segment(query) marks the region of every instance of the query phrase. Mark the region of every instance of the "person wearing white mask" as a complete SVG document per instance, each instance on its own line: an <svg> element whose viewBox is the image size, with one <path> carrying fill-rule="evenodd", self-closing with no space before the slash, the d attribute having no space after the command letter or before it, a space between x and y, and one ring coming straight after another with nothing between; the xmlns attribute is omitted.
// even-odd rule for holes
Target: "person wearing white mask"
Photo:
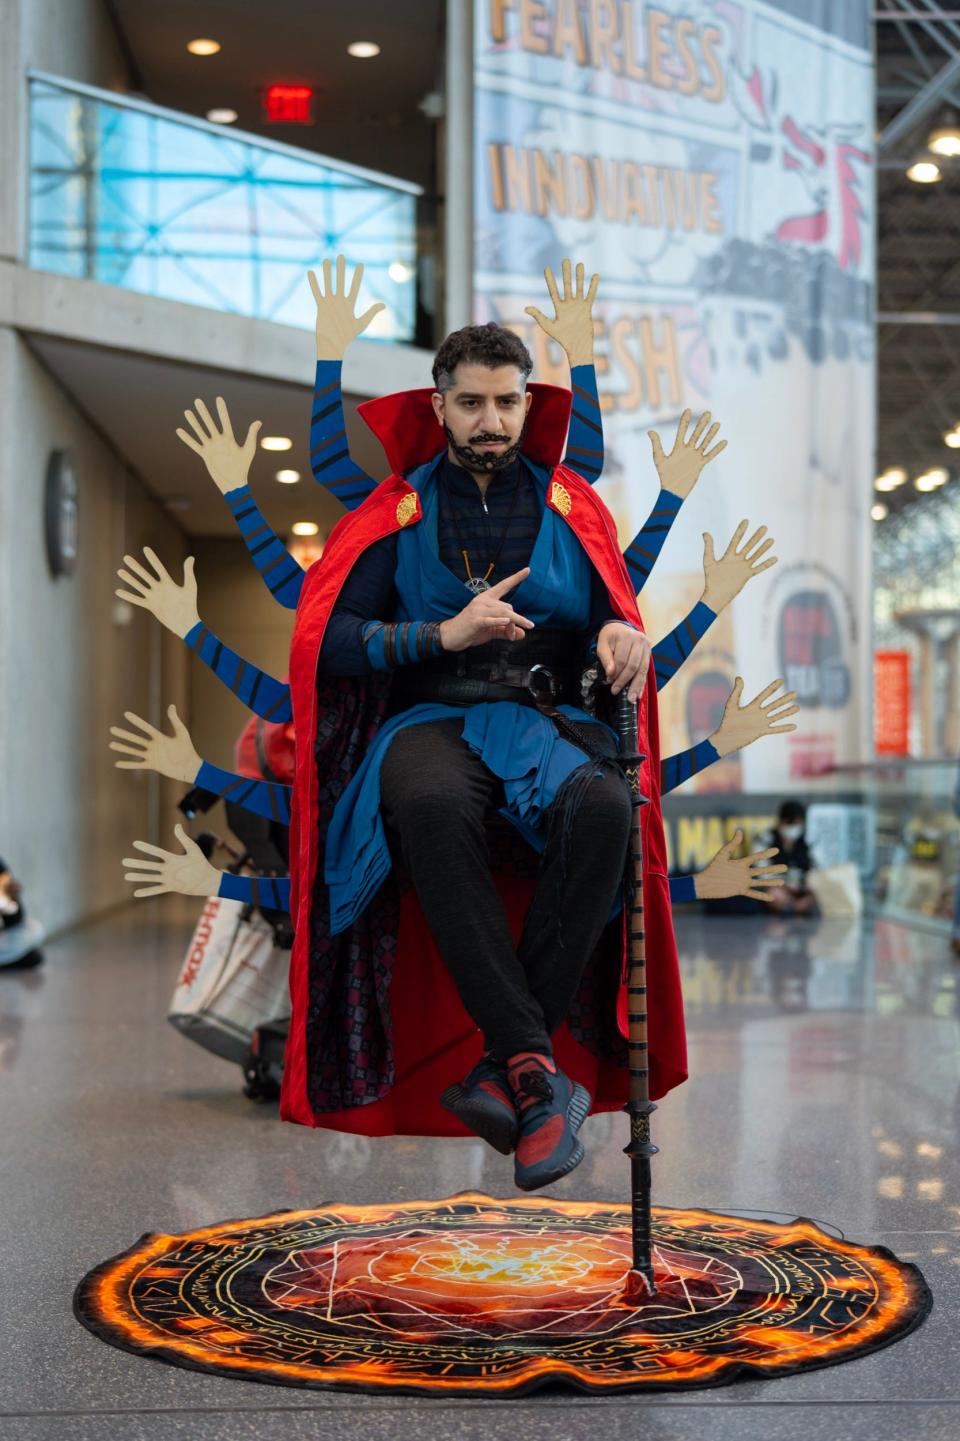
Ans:
<svg viewBox="0 0 960 1441"><path fill-rule="evenodd" d="M770 904L772 909L789 914L809 914L815 911L815 898L805 882L808 872L815 868L815 861L805 838L806 809L800 801L788 800L781 805L775 825L766 844L779 848L773 862L786 865L788 870L783 884L772 891Z"/></svg>

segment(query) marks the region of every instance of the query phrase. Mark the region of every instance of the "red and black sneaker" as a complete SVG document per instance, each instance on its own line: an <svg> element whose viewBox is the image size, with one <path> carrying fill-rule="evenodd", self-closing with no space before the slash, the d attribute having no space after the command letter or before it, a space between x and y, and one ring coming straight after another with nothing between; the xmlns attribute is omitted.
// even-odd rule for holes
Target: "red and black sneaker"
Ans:
<svg viewBox="0 0 960 1441"><path fill-rule="evenodd" d="M571 1172L583 1160L584 1148L576 1135L589 1111L591 1099L585 1088L569 1079L549 1056L527 1052L512 1056L507 1063L507 1075L517 1111L519 1131L516 1143L515 1182L520 1190L531 1191L550 1184Z"/></svg>
<svg viewBox="0 0 960 1441"><path fill-rule="evenodd" d="M513 1096L507 1080L505 1068L494 1060L491 1052L487 1052L463 1080L447 1088L440 1096L440 1103L501 1154L507 1155L512 1152L516 1143L518 1125Z"/></svg>

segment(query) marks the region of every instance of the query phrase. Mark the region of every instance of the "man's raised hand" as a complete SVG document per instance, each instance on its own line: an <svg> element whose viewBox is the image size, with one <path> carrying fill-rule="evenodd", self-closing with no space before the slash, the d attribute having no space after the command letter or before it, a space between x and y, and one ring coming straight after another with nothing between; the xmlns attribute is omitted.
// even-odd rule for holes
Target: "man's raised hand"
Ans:
<svg viewBox="0 0 960 1441"><path fill-rule="evenodd" d="M195 400L196 413L188 409L183 413L194 434L178 427L176 434L181 441L201 457L211 477L223 495L246 485L262 421L252 421L242 446L235 438L227 408L223 397L216 397L216 405L222 429L218 429L205 403L200 399Z"/></svg>
<svg viewBox="0 0 960 1441"><path fill-rule="evenodd" d="M692 416L691 409L684 409L678 424L673 447L669 454L665 454L658 431L647 432L652 445L654 460L662 488L684 500L689 496L705 466L725 449L727 444L725 440L712 444L719 430L719 422L711 423L711 413L707 412L700 416L688 438L687 432Z"/></svg>
<svg viewBox="0 0 960 1441"><path fill-rule="evenodd" d="M697 899L721 899L740 895L769 902L769 889L779 886L788 868L782 864L774 865L764 864L778 852L775 846L740 859L733 859L733 852L742 844L743 834L739 829L709 863L705 870L694 876L694 888Z"/></svg>
<svg viewBox="0 0 960 1441"><path fill-rule="evenodd" d="M534 629L534 623L516 612L504 597L529 575L530 569L526 567L480 593L457 615L442 622L440 626L440 637L443 650L457 652L498 639L517 641L523 638L527 630Z"/></svg>
<svg viewBox="0 0 960 1441"><path fill-rule="evenodd" d="M600 277L596 274L592 274L588 291L584 293L585 272L583 263L577 263L575 289L571 274L571 261L565 258L562 263L563 295L559 292L553 271L549 266L543 272L555 313L552 319L534 306L525 307L525 312L532 317L544 332L559 343L566 353L570 366L593 363L594 343L592 308Z"/></svg>
<svg viewBox="0 0 960 1441"><path fill-rule="evenodd" d="M767 735L775 735L796 731L796 725L783 723L799 712L796 692L787 692L774 697L784 684L783 679L777 679L766 687L753 701L741 706L740 702L745 682L738 676L735 680L732 692L726 703L720 725L710 739L720 757L726 756Z"/></svg>
<svg viewBox="0 0 960 1441"><path fill-rule="evenodd" d="M629 700L636 703L644 689L651 656L651 646L647 637L632 627L619 622L609 622L600 629L597 644L597 656L613 695L617 695L622 689L629 687Z"/></svg>
<svg viewBox="0 0 960 1441"><path fill-rule="evenodd" d="M197 587L194 570L195 560L191 555L185 560L183 584L177 584L168 573L156 554L150 547L144 546L144 555L152 570L153 574L130 555L124 556L124 564L128 569L119 569L117 574L129 589L114 591L118 598L147 610L167 628L182 638L200 621L197 606Z"/></svg>
<svg viewBox="0 0 960 1441"><path fill-rule="evenodd" d="M317 307L316 326L317 360L341 360L349 343L365 330L377 314L386 307L382 302L373 303L359 318L354 312L364 269L363 264L357 265L349 291L346 290L345 271L345 257L339 254L336 258L336 278L334 282L330 260L322 262L323 282L322 290L314 271L308 271L308 278Z"/></svg>
<svg viewBox="0 0 960 1441"><path fill-rule="evenodd" d="M145 855L123 858L122 865L129 869L123 878L140 886L133 894L135 898L150 897L169 892L192 896L212 896L218 894L222 873L212 866L197 845L178 824L175 828L175 835L184 848L182 854L176 854L142 841L134 841L132 847Z"/></svg>
<svg viewBox="0 0 960 1441"><path fill-rule="evenodd" d="M110 749L133 759L115 760L115 767L122 769L148 769L174 780L191 783L195 780L201 765L201 759L193 745L189 732L177 713L176 706L171 704L167 712L174 732L173 736L168 736L134 713L124 712L125 719L142 734L111 725L110 734L116 738L110 742Z"/></svg>
<svg viewBox="0 0 960 1441"><path fill-rule="evenodd" d="M712 535L704 533L704 563L705 586L702 599L717 615L740 593L749 580L777 563L777 557L765 557L775 541L767 536L766 526L759 527L747 541L742 541L749 524L744 519L738 526L723 555L717 560Z"/></svg>

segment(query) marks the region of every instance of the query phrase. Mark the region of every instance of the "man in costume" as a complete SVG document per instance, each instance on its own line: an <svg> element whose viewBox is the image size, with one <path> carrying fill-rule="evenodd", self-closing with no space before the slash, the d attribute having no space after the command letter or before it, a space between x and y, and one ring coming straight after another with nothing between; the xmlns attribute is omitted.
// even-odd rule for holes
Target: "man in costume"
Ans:
<svg viewBox="0 0 960 1441"><path fill-rule="evenodd" d="M298 745L291 840L294 1011L281 1105L288 1119L369 1132L459 1133L464 1124L506 1152L515 1146L517 1185L530 1190L571 1171L584 1154L576 1133L589 1108L610 1109L625 1099L623 939L618 903L630 812L611 730L583 706L579 679L595 653L615 693L625 689L640 706L646 903L650 944L651 1071L655 1096L685 1077L682 1019L659 805L660 770L654 680L634 594L611 518L586 481L559 463L570 410L569 393L527 384L530 357L510 331L472 326L449 337L435 359L435 389L372 401L361 410L382 442L395 472L340 523L300 589L289 690ZM127 597L161 614L157 595L182 590L175 627L220 674L224 664L261 715L263 680L202 628L187 582L178 589L148 551L153 576L128 556ZM222 406L222 435L200 403L190 443L217 479L217 447L239 451ZM689 489L709 455L708 417L688 439L683 421L673 453ZM190 893L232 893L210 867L189 879ZM180 831L186 856L142 863L171 888L172 865L195 860ZM234 484L223 488L241 524L263 529ZM193 751L183 777L216 789L215 778ZM766 547L760 532L737 558L753 574ZM580 272L576 296L565 273L564 298L590 320ZM752 857L738 883L765 884L761 857ZM269 719L280 720L285 697L269 692ZM277 593L294 582L276 555ZM732 747L775 729L766 711L761 728ZM413 886L402 892L396 857ZM486 1047L476 1063L478 1027Z"/></svg>

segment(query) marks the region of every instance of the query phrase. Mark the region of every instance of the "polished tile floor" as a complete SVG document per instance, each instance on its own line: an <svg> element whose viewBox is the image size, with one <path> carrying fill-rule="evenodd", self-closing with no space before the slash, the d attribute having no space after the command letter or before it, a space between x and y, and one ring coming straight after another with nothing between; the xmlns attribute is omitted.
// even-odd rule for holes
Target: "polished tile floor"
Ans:
<svg viewBox="0 0 960 1441"><path fill-rule="evenodd" d="M163 1018L197 907L168 897L141 904L48 946L46 966L33 973L0 973L0 1435L7 1441L135 1441L336 1438L456 1437L458 1441L567 1441L603 1435L604 1441L803 1437L805 1441L960 1438L960 1169L954 1140L960 1120L960 980L942 939L892 926L679 916L693 1080L665 1100L657 1114L656 1198L660 1203L812 1216L860 1242L885 1244L922 1267L935 1294L935 1311L919 1332L893 1348L845 1366L785 1379L662 1398L597 1399L555 1391L519 1402L442 1402L316 1394L194 1374L115 1351L85 1332L71 1315L71 1293L81 1274L149 1230L176 1232L205 1222L319 1203L439 1197L470 1188L511 1195L510 1166L479 1142L358 1138L291 1128L241 1094L239 1071L180 1037ZM600 1116L586 1123L587 1160L556 1192L571 1198L626 1198L623 1117Z"/></svg>

